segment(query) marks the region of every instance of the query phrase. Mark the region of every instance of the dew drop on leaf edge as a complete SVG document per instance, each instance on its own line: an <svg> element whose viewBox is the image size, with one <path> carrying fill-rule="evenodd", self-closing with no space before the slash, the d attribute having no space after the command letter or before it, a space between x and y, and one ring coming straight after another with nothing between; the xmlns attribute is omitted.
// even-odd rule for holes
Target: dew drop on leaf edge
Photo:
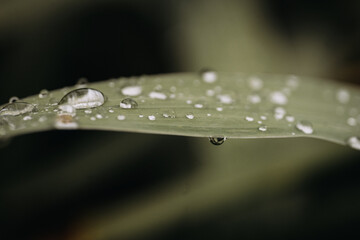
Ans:
<svg viewBox="0 0 360 240"><path fill-rule="evenodd" d="M210 144L211 142L212 144L217 146L221 145L225 142L227 138L225 137L209 137Z"/></svg>

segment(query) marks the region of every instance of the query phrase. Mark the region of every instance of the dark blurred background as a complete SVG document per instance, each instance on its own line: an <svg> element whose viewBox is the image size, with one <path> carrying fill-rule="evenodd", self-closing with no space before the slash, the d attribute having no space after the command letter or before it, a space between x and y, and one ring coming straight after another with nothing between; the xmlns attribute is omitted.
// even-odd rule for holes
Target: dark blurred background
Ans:
<svg viewBox="0 0 360 240"><path fill-rule="evenodd" d="M230 140L220 147L211 146L206 139L95 131L53 131L16 137L0 143L0 239L257 239L278 237L298 238L358 235L357 227L360 222L360 155L356 151L319 140L303 139L288 139ZM154 0L150 1L110 0L0 0L0 102L5 104L11 96L25 97L37 93L42 89L51 90L74 84L83 76L92 82L116 77L198 70L205 66L224 71L287 73L333 78L359 85L360 72L360 2L333 0L324 1L294 0L217 1L213 0L179 1Z"/></svg>

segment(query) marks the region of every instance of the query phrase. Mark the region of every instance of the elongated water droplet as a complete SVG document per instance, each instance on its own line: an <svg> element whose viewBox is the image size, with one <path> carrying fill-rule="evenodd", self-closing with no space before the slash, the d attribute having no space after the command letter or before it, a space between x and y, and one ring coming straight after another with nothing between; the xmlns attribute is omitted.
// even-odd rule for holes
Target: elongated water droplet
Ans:
<svg viewBox="0 0 360 240"><path fill-rule="evenodd" d="M359 150L360 150L360 138L356 136L353 136L349 138L348 137L347 144L354 149Z"/></svg>
<svg viewBox="0 0 360 240"><path fill-rule="evenodd" d="M187 115L186 113L186 118L190 119L194 119L194 115L192 113L188 113Z"/></svg>
<svg viewBox="0 0 360 240"><path fill-rule="evenodd" d="M210 144L211 142L212 144L217 146L221 145L225 142L227 138L225 137L209 137Z"/></svg>
<svg viewBox="0 0 360 240"><path fill-rule="evenodd" d="M142 87L140 86L127 86L123 88L122 87L121 91L123 95L130 96L136 96L140 95L142 91Z"/></svg>
<svg viewBox="0 0 360 240"><path fill-rule="evenodd" d="M261 126L257 129L263 132L267 131L267 126Z"/></svg>
<svg viewBox="0 0 360 240"><path fill-rule="evenodd" d="M126 117L123 115L118 115L117 118L119 120L125 120Z"/></svg>
<svg viewBox="0 0 360 240"><path fill-rule="evenodd" d="M245 119L250 122L254 121L254 118L249 116L246 116Z"/></svg>
<svg viewBox="0 0 360 240"><path fill-rule="evenodd" d="M72 91L68 93L60 100L59 105L70 105L77 109L81 109L98 107L104 104L105 100L103 93L95 89L87 88L81 88Z"/></svg>
<svg viewBox="0 0 360 240"><path fill-rule="evenodd" d="M44 89L42 90L41 90L38 96L40 97L38 98L46 98L47 97L49 93L48 90Z"/></svg>
<svg viewBox="0 0 360 240"><path fill-rule="evenodd" d="M148 118L151 122L152 121L156 120L156 117L153 115L149 115L151 116L148 116Z"/></svg>
<svg viewBox="0 0 360 240"><path fill-rule="evenodd" d="M123 99L120 103L120 107L124 109L132 109L137 108L138 105L136 101L130 98L125 98L127 99Z"/></svg>
<svg viewBox="0 0 360 240"><path fill-rule="evenodd" d="M207 70L203 70L202 72L201 70L201 76L204 82L209 83L213 83L217 80L218 76L217 78L217 73L214 71Z"/></svg>
<svg viewBox="0 0 360 240"><path fill-rule="evenodd" d="M35 107L34 105L24 102L11 102L13 103L6 104L0 111L0 116L15 116L27 113L34 111Z"/></svg>
<svg viewBox="0 0 360 240"><path fill-rule="evenodd" d="M19 101L19 98L15 96L14 96L9 99L9 103L13 103L14 102Z"/></svg>
<svg viewBox="0 0 360 240"><path fill-rule="evenodd" d="M314 130L312 125L311 122L303 120L299 121L296 125L296 128L306 134L312 134Z"/></svg>
<svg viewBox="0 0 360 240"><path fill-rule="evenodd" d="M150 91L149 96L150 98L155 99L165 100L167 97L164 93L158 92L153 92L155 91L151 92Z"/></svg>

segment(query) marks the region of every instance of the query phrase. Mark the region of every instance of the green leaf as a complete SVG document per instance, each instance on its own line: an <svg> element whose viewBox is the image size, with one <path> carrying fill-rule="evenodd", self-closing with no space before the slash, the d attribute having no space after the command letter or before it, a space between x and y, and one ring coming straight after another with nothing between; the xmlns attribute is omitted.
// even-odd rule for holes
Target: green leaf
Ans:
<svg viewBox="0 0 360 240"><path fill-rule="evenodd" d="M250 75L239 73L206 72L201 74L189 73L170 74L113 79L101 82L81 84L25 98L17 102L26 102L35 107L30 111L17 109L19 114L15 116L8 114L13 110L7 105L2 106L0 114L0 136L4 138L32 132L56 129L82 129L119 131L204 137L250 138L311 137L318 138L341 144L350 143L354 148L358 148L360 132L359 128L360 122L360 89L353 86L341 84L331 80L300 77L289 75L272 75L266 74ZM105 97L105 103L97 107L85 109L59 109L59 101L64 105L67 101L61 99L71 91L79 88L90 88L100 91ZM136 108L120 108L120 102L129 97L136 102ZM69 106L74 104L68 101ZM124 102L129 103L129 99Z"/></svg>

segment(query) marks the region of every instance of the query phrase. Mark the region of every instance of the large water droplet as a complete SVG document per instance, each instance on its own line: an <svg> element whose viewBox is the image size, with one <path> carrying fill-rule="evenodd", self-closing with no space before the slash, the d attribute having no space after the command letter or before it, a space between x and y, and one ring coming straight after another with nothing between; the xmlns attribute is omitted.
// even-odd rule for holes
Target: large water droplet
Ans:
<svg viewBox="0 0 360 240"><path fill-rule="evenodd" d="M77 109L81 109L98 107L104 104L105 100L103 93L97 90L89 88L81 88L72 91L68 93L60 100L59 105L70 105Z"/></svg>
<svg viewBox="0 0 360 240"><path fill-rule="evenodd" d="M24 102L11 102L13 103L6 104L0 111L0 116L15 116L31 112L35 109L35 106L31 104Z"/></svg>
<svg viewBox="0 0 360 240"><path fill-rule="evenodd" d="M360 150L360 138L356 136L354 136L350 137L347 141L347 144L354 149Z"/></svg>
<svg viewBox="0 0 360 240"><path fill-rule="evenodd" d="M142 91L142 87L140 86L129 86L122 88L121 91L123 95L132 96L136 96L140 95Z"/></svg>
<svg viewBox="0 0 360 240"><path fill-rule="evenodd" d="M279 91L275 91L270 94L270 101L275 104L281 105L285 105L288 101L287 96L283 93Z"/></svg>
<svg viewBox="0 0 360 240"><path fill-rule="evenodd" d="M296 125L296 128L306 134L312 134L314 130L312 125L311 122L304 120L299 121Z"/></svg>
<svg viewBox="0 0 360 240"><path fill-rule="evenodd" d="M120 103L120 107L124 109L132 109L137 108L138 105L136 101L130 98L125 98L127 99L123 99Z"/></svg>
<svg viewBox="0 0 360 240"><path fill-rule="evenodd" d="M201 72L201 76L204 82L209 83L214 83L216 81L218 77L217 78L217 73L215 71L205 70Z"/></svg>
<svg viewBox="0 0 360 240"><path fill-rule="evenodd" d="M217 145L217 146L222 144L226 141L226 137L209 137L210 144L211 142L213 145Z"/></svg>

